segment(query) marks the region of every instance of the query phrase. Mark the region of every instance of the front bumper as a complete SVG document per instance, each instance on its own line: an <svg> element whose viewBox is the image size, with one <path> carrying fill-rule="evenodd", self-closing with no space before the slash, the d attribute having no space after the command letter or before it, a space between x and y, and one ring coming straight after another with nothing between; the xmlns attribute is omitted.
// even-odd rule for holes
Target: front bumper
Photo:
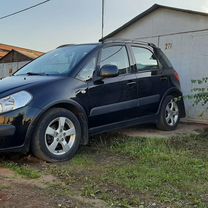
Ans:
<svg viewBox="0 0 208 208"><path fill-rule="evenodd" d="M29 140L28 136L26 135L30 135L29 132L33 123L38 116L40 114L41 110L37 108L32 108L28 106L26 106L26 107L2 114L0 114L0 152L11 151L15 150L21 151L21 150L25 151L25 145L29 143L27 140Z"/></svg>

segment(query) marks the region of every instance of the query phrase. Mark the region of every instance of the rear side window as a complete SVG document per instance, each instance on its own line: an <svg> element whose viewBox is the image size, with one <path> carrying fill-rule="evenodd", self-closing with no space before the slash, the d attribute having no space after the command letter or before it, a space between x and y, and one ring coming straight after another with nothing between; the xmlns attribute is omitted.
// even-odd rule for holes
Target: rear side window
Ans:
<svg viewBox="0 0 208 208"><path fill-rule="evenodd" d="M126 74L129 68L129 61L127 53L126 48L125 46L112 46L110 47L109 47L102 49L101 55L100 66L101 67L105 65L115 65L117 66L119 70L119 74Z"/></svg>
<svg viewBox="0 0 208 208"><path fill-rule="evenodd" d="M132 47L132 49L135 59L136 63L137 71L141 71L154 70L159 68L158 66L158 62L153 53L149 50L145 48L137 47Z"/></svg>

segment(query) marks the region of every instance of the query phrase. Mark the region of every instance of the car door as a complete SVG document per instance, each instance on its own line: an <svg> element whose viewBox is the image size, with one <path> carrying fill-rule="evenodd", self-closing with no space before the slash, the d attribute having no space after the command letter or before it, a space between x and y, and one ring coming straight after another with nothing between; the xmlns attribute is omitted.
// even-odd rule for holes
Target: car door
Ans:
<svg viewBox="0 0 208 208"><path fill-rule="evenodd" d="M91 80L88 83L88 91L87 91L89 102L89 128L101 126L107 124L118 122L128 119L134 116L133 112L136 108L137 90L136 75L129 73L130 64L130 60L128 54L127 49L125 45L114 45L112 46L106 46L101 49L99 57L97 64L96 71L94 72L94 76L99 77L99 71L102 66L107 65L116 65L119 70L119 76L110 78L106 78L99 81Z"/></svg>
<svg viewBox="0 0 208 208"><path fill-rule="evenodd" d="M135 63L135 69L137 78L138 90L138 115L140 116L154 114L158 111L159 106L161 99L168 88L169 86L169 80L168 76L165 75L165 72L160 62L158 61L153 49L154 48L148 47L141 47L137 45L132 45L131 48Z"/></svg>

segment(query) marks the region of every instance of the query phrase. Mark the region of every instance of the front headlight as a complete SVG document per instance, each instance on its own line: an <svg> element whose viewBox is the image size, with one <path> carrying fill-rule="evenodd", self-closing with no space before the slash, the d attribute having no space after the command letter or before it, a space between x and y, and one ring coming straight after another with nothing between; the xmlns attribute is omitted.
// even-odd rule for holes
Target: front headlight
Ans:
<svg viewBox="0 0 208 208"><path fill-rule="evenodd" d="M12 94L12 95L0 99L0 113L4 113L10 111L15 110L22 107L26 106L32 99L32 95L29 93L25 91L20 91L20 92Z"/></svg>

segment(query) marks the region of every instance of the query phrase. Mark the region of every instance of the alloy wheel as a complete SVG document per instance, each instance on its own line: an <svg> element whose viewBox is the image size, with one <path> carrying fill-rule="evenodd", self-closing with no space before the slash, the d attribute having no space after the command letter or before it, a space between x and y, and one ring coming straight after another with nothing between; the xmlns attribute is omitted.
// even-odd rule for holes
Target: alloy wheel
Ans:
<svg viewBox="0 0 208 208"><path fill-rule="evenodd" d="M75 142L76 134L75 126L71 120L65 117L59 117L50 122L50 123L47 127L45 133L45 143L47 148L52 154L57 155L61 155L65 154L70 151L71 148Z"/></svg>
<svg viewBox="0 0 208 208"><path fill-rule="evenodd" d="M167 105L166 108L165 113L165 117L166 121L169 126L173 126L178 122L179 116L179 109L177 104L174 100L173 98Z"/></svg>

